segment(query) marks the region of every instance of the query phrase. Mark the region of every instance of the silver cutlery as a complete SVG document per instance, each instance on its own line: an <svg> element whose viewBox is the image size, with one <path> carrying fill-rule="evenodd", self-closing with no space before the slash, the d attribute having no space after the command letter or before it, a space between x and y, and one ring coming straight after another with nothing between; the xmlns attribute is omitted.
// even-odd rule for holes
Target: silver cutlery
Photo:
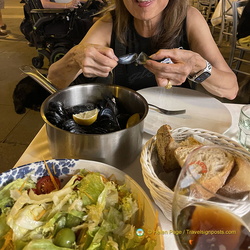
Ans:
<svg viewBox="0 0 250 250"><path fill-rule="evenodd" d="M128 54L118 57L119 60L118 61L119 64L129 64L134 63L140 65L141 65L145 64L148 59L152 60L154 59L149 58L149 57L146 53L142 52L138 55L137 53L132 53ZM159 62L168 64L173 63L171 59L170 58L166 58L163 60L154 60Z"/></svg>
<svg viewBox="0 0 250 250"><path fill-rule="evenodd" d="M160 113L168 115L175 115L182 114L186 113L186 110L185 109L179 110L170 110L164 109L152 104L148 104L148 105L157 109Z"/></svg>

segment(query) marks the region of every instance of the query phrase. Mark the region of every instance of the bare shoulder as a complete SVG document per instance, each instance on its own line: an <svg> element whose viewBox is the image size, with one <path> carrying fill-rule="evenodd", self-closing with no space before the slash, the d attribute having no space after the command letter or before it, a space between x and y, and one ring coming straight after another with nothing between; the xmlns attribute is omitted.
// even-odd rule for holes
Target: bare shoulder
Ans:
<svg viewBox="0 0 250 250"><path fill-rule="evenodd" d="M209 27L206 21L202 15L199 10L193 7L189 7L187 13L186 27L187 35L189 43L191 50L195 51L208 60L212 63L212 61L217 62L215 61L222 57L218 54L220 53L212 35ZM215 56L217 59L214 58Z"/></svg>
<svg viewBox="0 0 250 250"><path fill-rule="evenodd" d="M106 46L109 46L110 44L111 37L113 25L113 21L110 13L108 13L95 22L83 39L82 42L84 42L98 44Z"/></svg>
<svg viewBox="0 0 250 250"><path fill-rule="evenodd" d="M194 25L199 27L202 24L206 23L206 22L202 15L198 9L192 6L190 6L188 7L187 16L187 25Z"/></svg>

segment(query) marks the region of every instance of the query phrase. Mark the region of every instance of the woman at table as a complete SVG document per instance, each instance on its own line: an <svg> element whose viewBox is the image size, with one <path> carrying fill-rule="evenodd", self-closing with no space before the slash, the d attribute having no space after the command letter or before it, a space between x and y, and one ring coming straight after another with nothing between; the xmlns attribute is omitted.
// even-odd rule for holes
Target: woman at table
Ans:
<svg viewBox="0 0 250 250"><path fill-rule="evenodd" d="M54 85L61 89L67 87L81 72L86 78L101 77L105 78L112 74L113 83L126 86L136 90L157 85L162 87L171 85L178 86L189 87L188 77L192 81L198 84L202 84L204 88L212 94L230 99L234 99L237 95L238 85L236 77L225 61L214 41L207 24L203 17L197 9L188 5L188 0L115 0L115 6L114 10L108 12L97 22L92 27L83 39L80 44L74 47L61 59L50 66L49 70L48 77ZM148 60L144 65L138 65L134 64L124 65L118 64L118 56L129 53L138 53L142 51L146 52L152 60ZM160 63L154 60L161 60L165 58L171 58L173 64ZM180 47L184 49L177 49Z"/></svg>

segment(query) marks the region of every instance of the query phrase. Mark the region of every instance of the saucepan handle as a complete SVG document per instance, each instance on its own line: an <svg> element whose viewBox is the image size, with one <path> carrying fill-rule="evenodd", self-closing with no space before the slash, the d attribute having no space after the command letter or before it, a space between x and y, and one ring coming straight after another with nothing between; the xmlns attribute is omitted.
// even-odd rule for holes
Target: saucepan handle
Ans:
<svg viewBox="0 0 250 250"><path fill-rule="evenodd" d="M32 78L49 92L52 94L56 93L58 90L58 89L54 87L52 83L42 74L34 67L29 65L23 65L25 66L21 66L20 69L22 72L28 75Z"/></svg>

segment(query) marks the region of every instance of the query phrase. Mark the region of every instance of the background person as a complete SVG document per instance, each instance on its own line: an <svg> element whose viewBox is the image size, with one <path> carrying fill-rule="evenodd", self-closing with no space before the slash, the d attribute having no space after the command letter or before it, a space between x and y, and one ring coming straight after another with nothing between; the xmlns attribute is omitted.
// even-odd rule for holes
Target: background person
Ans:
<svg viewBox="0 0 250 250"><path fill-rule="evenodd" d="M250 50L250 1L248 1L248 2L244 9L243 10L237 29L237 38L242 46L245 46L249 48Z"/></svg>
<svg viewBox="0 0 250 250"><path fill-rule="evenodd" d="M180 0L153 0L149 1L135 0L115 0L115 10L108 13L95 23L83 39L80 44L74 47L61 59L49 67L48 77L55 86L62 89L66 87L78 76L82 73L86 78L97 77L104 77L113 76L113 83L131 88L135 90L153 86L165 86L169 85L184 86L188 85L187 78L189 77L193 81L201 83L204 88L212 94L230 99L234 99L237 95L238 87L236 76L229 67L220 52L211 34L207 23L199 11L195 8L188 5L188 1ZM118 56L129 53L138 53L142 51L146 52L154 60L147 60L146 64L137 66L135 64L123 65L118 64ZM166 64L155 61L170 57L174 64ZM200 79L197 78L196 75L200 75ZM173 49L181 47L184 49Z"/></svg>
<svg viewBox="0 0 250 250"><path fill-rule="evenodd" d="M41 0L41 1L43 8L48 9L52 9L63 8L67 9L74 8L78 8L80 1L81 0L71 0L73 1L66 0L57 0L53 1L47 0Z"/></svg>
<svg viewBox="0 0 250 250"><path fill-rule="evenodd" d="M4 9L4 0L0 0L0 36L6 36L7 34L7 25L4 23L2 15L2 9Z"/></svg>

